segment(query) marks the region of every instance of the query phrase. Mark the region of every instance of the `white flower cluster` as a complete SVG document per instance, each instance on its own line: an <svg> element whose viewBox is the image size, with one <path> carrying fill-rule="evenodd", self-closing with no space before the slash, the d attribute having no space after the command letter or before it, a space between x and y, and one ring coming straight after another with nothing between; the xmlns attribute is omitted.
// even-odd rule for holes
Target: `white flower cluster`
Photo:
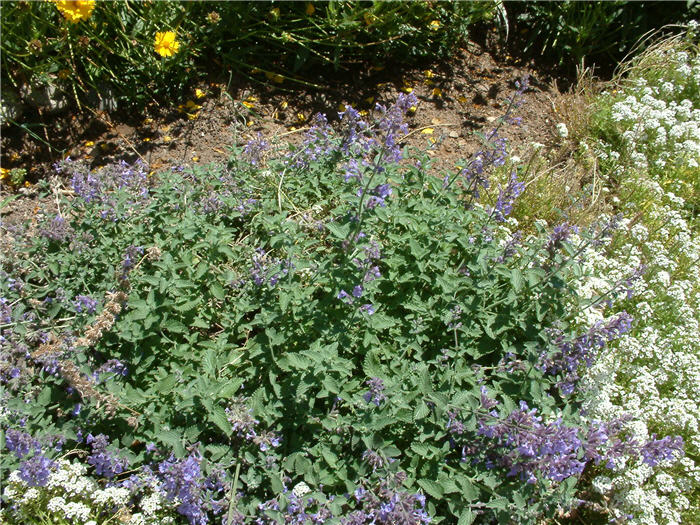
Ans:
<svg viewBox="0 0 700 525"><path fill-rule="evenodd" d="M659 52L659 61L666 64L665 69L658 71L648 79L643 76L633 79L631 84L625 91L626 97L612 105L611 118L623 127L622 136L630 160L636 169L656 173L670 165L697 168L700 164L700 107L696 99L700 85L700 56L691 56L688 52L671 49ZM610 146L604 145L600 152L604 158L617 154Z"/></svg>
<svg viewBox="0 0 700 525"><path fill-rule="evenodd" d="M583 387L593 394L584 408L593 419L609 419L630 413L634 418L628 429L634 438L641 442L654 436L681 435L685 442L685 456L678 462L654 468L637 461L593 480L592 487L608 498L611 519L623 521L631 515L630 523L649 525L670 525L688 523L700 514L700 407L700 286L696 264L700 257L700 237L688 211L693 207L680 196L683 184L700 179L700 59L685 52L662 51L665 64L653 82L642 79L628 89L627 97L613 106L612 117L623 127L628 126L623 136L634 166L623 165L620 154L606 144L600 149L622 181L619 195L632 195L622 206L623 213L632 219L623 221L619 236L624 240L609 247L605 255L592 251L587 254L588 271L598 276L598 281L580 289L582 295L591 297L629 275L642 263L649 269L633 286L634 296L622 306L636 319L632 332L607 348L583 378ZM601 311L588 312L582 322L589 323L602 315Z"/></svg>
<svg viewBox="0 0 700 525"><path fill-rule="evenodd" d="M19 471L13 471L9 476L3 494L5 501L13 503L0 512L0 523L20 524L29 523L66 523L86 525L95 525L118 515L119 522L131 525L153 525L175 523L176 514L172 504L165 500L156 486L146 487L136 508L130 505L135 495L129 489L116 486L101 487L96 481L88 476L86 466L78 462L73 462L63 459L58 462L58 467L52 471L45 487L28 487L19 475Z"/></svg>

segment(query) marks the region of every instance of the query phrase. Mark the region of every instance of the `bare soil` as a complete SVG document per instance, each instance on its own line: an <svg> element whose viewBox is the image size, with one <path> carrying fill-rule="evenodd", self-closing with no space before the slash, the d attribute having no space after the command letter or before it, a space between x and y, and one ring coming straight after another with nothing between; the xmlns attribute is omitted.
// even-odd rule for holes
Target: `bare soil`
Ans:
<svg viewBox="0 0 700 525"><path fill-rule="evenodd" d="M404 142L409 146L428 147L437 170L450 169L477 151L482 144L478 132L487 133L507 108L507 98L514 92L516 81L528 74L530 87L515 115L521 119L521 125L507 125L499 131L508 141L511 155L526 156L534 141L551 148L558 146L556 101L560 94L553 79L530 64L524 64L502 52L495 56L476 43L471 43L448 63L430 63L408 70L390 64L344 76L322 91L269 83L262 74L259 82L242 81L214 82L198 87L205 95L198 99L194 91L189 98L172 102L172 106L152 106L140 115L121 110L111 114L86 110L81 113L49 116L36 112L32 128L41 141L17 127L2 129L2 168L26 168L29 182L53 175L53 163L66 156L87 161L95 168L121 160L132 162L140 158L154 171L173 167L226 161L230 154L229 146L244 143L258 132L273 140L293 142L300 141L313 113L322 112L332 121L345 103L370 112L376 103L391 104L400 91L412 90L420 100L417 109L409 118L410 133ZM30 186L19 190L19 197L0 210L4 225L18 224L54 212L55 198L43 198ZM0 186L0 203L10 193L10 188ZM187 107L188 101L201 107Z"/></svg>

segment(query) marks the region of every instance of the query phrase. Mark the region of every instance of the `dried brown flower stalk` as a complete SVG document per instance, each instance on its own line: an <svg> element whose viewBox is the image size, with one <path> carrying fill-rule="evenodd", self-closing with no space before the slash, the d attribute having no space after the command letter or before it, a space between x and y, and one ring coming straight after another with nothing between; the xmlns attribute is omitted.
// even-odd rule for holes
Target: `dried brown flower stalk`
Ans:
<svg viewBox="0 0 700 525"><path fill-rule="evenodd" d="M88 327L83 337L78 338L75 343L77 346L93 347L102 336L104 332L109 330L114 325L115 317L121 310L128 297L124 291L118 291L107 295L108 302L93 324Z"/></svg>
<svg viewBox="0 0 700 525"><path fill-rule="evenodd" d="M94 387L94 383L89 377L84 375L72 361L65 359L60 359L65 351L61 346L62 341L50 333L49 340L41 345L32 355L33 360L46 360L52 358L57 360L59 373L64 380L79 393L83 400L91 399L95 401L98 408L103 407L106 414L110 417L114 417L119 408L125 409L138 416L138 413L120 403L114 395L100 392ZM122 291L107 294L107 302L103 310L97 317L94 323L88 327L84 335L75 341L75 346L93 347L105 333L113 326L117 315L128 298L127 294ZM138 425L137 417L130 417L127 422L134 427Z"/></svg>
<svg viewBox="0 0 700 525"><path fill-rule="evenodd" d="M86 376L82 374L78 368L73 362L66 360L59 361L60 375L80 394L83 400L90 399L94 400L98 408L104 406L104 410L109 417L114 417L120 405L114 395L110 394L105 394L95 389L91 380Z"/></svg>

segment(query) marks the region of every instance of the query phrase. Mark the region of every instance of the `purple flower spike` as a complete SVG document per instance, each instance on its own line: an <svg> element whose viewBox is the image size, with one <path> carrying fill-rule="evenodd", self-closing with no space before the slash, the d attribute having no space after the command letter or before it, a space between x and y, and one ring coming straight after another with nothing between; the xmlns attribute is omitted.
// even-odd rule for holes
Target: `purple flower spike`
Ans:
<svg viewBox="0 0 700 525"><path fill-rule="evenodd" d="M387 398L383 393L385 387L382 379L374 377L366 381L366 385L369 387L369 391L365 393L363 397L365 401L369 403L373 403L377 406L380 406L381 402Z"/></svg>

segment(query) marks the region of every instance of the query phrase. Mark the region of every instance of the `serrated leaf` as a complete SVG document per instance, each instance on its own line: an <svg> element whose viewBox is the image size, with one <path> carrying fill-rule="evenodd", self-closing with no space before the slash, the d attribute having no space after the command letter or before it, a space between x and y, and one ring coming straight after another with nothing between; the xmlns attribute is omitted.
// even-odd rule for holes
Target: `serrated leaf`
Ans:
<svg viewBox="0 0 700 525"><path fill-rule="evenodd" d="M348 234L349 234L350 228L349 224L340 225L334 222L325 222L326 229L332 233L335 238L339 239L343 239L347 238Z"/></svg>
<svg viewBox="0 0 700 525"><path fill-rule="evenodd" d="M154 390L161 395L167 394L172 391L175 386L178 382L178 377L172 374L170 374L155 384Z"/></svg>
<svg viewBox="0 0 700 525"><path fill-rule="evenodd" d="M510 280L512 285L516 292L519 292L522 288L524 283L523 281L522 272L516 268L511 271L510 276Z"/></svg>
<svg viewBox="0 0 700 525"><path fill-rule="evenodd" d="M419 456L426 459L432 457L433 453L433 447L423 443L413 442L410 448L414 452Z"/></svg>
<svg viewBox="0 0 700 525"><path fill-rule="evenodd" d="M431 480L426 479L422 479L417 481L418 485L428 494L433 497L437 499L441 499L444 494L442 487L438 482Z"/></svg>
<svg viewBox="0 0 700 525"><path fill-rule="evenodd" d="M413 415L414 420L418 420L422 419L426 417L430 414L430 410L426 403L422 400L418 402Z"/></svg>
<svg viewBox="0 0 700 525"><path fill-rule="evenodd" d="M224 409L217 405L213 405L209 410L207 416L209 421L215 424L226 436L230 436L232 432L232 427L228 420Z"/></svg>
<svg viewBox="0 0 700 525"><path fill-rule="evenodd" d="M226 293L223 287L217 282L216 282L209 286L210 293L217 299L222 300L226 297Z"/></svg>
<svg viewBox="0 0 700 525"><path fill-rule="evenodd" d="M476 520L476 515L470 508L466 508L460 515L457 525L470 525Z"/></svg>
<svg viewBox="0 0 700 525"><path fill-rule="evenodd" d="M330 467L334 469L337 468L338 456L324 446L321 450L321 454Z"/></svg>
<svg viewBox="0 0 700 525"><path fill-rule="evenodd" d="M185 313L189 312L195 309L200 303L202 299L198 297L198 298L182 303L172 305L174 309L180 312Z"/></svg>

